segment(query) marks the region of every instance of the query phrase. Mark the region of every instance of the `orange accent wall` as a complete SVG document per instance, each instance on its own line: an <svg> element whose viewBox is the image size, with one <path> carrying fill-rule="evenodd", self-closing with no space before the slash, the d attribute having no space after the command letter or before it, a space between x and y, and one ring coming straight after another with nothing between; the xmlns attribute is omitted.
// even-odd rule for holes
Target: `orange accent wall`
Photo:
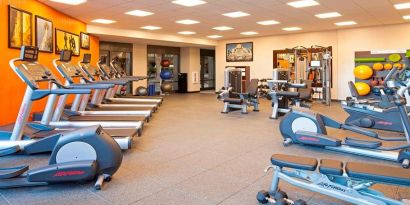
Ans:
<svg viewBox="0 0 410 205"><path fill-rule="evenodd" d="M0 0L0 18L2 23L0 25L0 107L0 125L10 123L15 121L19 108L25 92L26 86L12 70L8 64L10 59L18 57L19 53L19 49L8 49L8 10L9 0ZM54 30L56 28L74 33L79 35L82 32L86 32L86 24L74 18L64 14L46 5L34 0L11 0L10 2L12 6L32 13L32 29L33 46L35 42L35 14L53 21ZM81 56L85 53L92 53L92 63L96 63L99 56L99 40L97 37L91 36L90 41L90 50L80 49ZM47 66L55 72L56 72L51 61L59 56L53 53L39 53L39 62ZM44 109L46 99L34 103L32 111L40 111ZM78 62L81 57L73 57L73 62Z"/></svg>

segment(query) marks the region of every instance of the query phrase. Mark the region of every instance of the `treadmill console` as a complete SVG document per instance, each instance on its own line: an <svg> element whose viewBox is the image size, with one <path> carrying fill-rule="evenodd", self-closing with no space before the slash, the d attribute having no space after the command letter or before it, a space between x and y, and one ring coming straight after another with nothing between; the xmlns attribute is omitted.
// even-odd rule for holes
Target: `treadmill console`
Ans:
<svg viewBox="0 0 410 205"><path fill-rule="evenodd" d="M15 70L20 77L33 89L39 89L38 82L49 81L54 81L60 83L57 77L52 73L50 69L36 62L38 58L38 48L31 46L22 46L21 51L20 60L24 62L15 68Z"/></svg>
<svg viewBox="0 0 410 205"><path fill-rule="evenodd" d="M72 57L72 51L70 50L64 50L60 51L60 61L65 62L70 62Z"/></svg>

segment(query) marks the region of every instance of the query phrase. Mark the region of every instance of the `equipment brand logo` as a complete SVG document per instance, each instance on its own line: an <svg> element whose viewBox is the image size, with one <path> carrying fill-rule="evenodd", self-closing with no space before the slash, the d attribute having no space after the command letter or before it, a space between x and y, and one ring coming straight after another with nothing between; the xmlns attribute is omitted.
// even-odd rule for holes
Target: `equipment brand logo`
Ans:
<svg viewBox="0 0 410 205"><path fill-rule="evenodd" d="M331 184L329 184L325 182L322 182L317 185L320 186L321 186L325 188L331 189L342 192L347 192L347 190L341 187Z"/></svg>
<svg viewBox="0 0 410 205"><path fill-rule="evenodd" d="M319 140L318 139L313 137L302 136L298 138L300 139L298 140L307 141L311 141L318 142Z"/></svg>
<svg viewBox="0 0 410 205"><path fill-rule="evenodd" d="M393 123L392 122L384 121L377 121L376 124L387 125L392 125Z"/></svg>
<svg viewBox="0 0 410 205"><path fill-rule="evenodd" d="M84 171L59 171L55 173L54 176L57 177L73 176L76 175L82 175L86 172Z"/></svg>

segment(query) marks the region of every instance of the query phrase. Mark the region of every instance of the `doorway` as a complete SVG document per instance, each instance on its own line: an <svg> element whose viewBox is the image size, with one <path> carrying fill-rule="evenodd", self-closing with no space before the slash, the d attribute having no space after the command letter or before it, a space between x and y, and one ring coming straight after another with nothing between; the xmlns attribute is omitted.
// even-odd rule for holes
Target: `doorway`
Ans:
<svg viewBox="0 0 410 205"><path fill-rule="evenodd" d="M215 50L211 50L201 49L200 52L200 60L201 68L200 75L201 91L206 90L215 90Z"/></svg>

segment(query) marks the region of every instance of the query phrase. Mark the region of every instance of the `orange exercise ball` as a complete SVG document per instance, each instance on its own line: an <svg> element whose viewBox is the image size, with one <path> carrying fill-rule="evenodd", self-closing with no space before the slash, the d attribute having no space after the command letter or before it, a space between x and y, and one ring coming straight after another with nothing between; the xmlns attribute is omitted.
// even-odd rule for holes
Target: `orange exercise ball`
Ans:
<svg viewBox="0 0 410 205"><path fill-rule="evenodd" d="M373 69L371 68L367 65L360 65L356 67L355 66L354 72L354 76L357 78L364 80L369 79L371 76L372 78L373 73Z"/></svg>
<svg viewBox="0 0 410 205"><path fill-rule="evenodd" d="M384 69L387 70L391 70L393 66L391 63L387 63L385 64L384 65Z"/></svg>
<svg viewBox="0 0 410 205"><path fill-rule="evenodd" d="M377 63L373 64L373 69L377 71L379 71L383 70L384 67L382 63Z"/></svg>
<svg viewBox="0 0 410 205"><path fill-rule="evenodd" d="M369 94L371 89L369 85L367 83L361 82L357 82L355 84L356 90L357 90L359 95L362 96L368 95Z"/></svg>
<svg viewBox="0 0 410 205"><path fill-rule="evenodd" d="M403 67L401 63L396 63L392 66L395 67L397 67L399 71L400 70L403 68Z"/></svg>

